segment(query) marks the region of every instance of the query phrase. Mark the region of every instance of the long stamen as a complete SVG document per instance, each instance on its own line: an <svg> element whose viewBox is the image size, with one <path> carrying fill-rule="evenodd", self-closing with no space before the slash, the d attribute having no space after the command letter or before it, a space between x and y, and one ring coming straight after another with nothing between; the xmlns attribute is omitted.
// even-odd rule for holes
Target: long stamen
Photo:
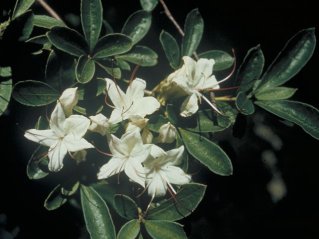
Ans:
<svg viewBox="0 0 319 239"><path fill-rule="evenodd" d="M149 203L145 212L145 216L146 215L149 209L151 204L154 199L155 195L155 192L152 196L150 203Z"/></svg>
<svg viewBox="0 0 319 239"><path fill-rule="evenodd" d="M94 141L91 141L92 144L97 151L102 154L108 156L113 157L113 155L111 154L109 154L100 150L95 146Z"/></svg>
<svg viewBox="0 0 319 239"><path fill-rule="evenodd" d="M231 72L227 77L222 80L216 83L219 84L227 80L232 76L235 71L236 67L236 58L234 49L232 49L233 54L234 62L233 68Z"/></svg>
<svg viewBox="0 0 319 239"><path fill-rule="evenodd" d="M130 76L130 81L129 86L131 86L132 82L136 72L137 72L137 71L143 60L143 58L141 58L139 62L133 71L131 77Z"/></svg>
<svg viewBox="0 0 319 239"><path fill-rule="evenodd" d="M175 197L173 193L170 189L168 185L167 184L167 189L172 197L176 203L184 209L190 212L193 212L193 210L191 210L182 205Z"/></svg>
<svg viewBox="0 0 319 239"><path fill-rule="evenodd" d="M212 104L203 94L201 98L203 98L215 111L221 115L226 116L224 117L228 117L230 116L226 115L223 113L213 104Z"/></svg>
<svg viewBox="0 0 319 239"><path fill-rule="evenodd" d="M110 107L115 109L116 107L109 104L107 101L108 92L111 86L110 84L106 92L105 96L105 100L104 100L106 105Z"/></svg>

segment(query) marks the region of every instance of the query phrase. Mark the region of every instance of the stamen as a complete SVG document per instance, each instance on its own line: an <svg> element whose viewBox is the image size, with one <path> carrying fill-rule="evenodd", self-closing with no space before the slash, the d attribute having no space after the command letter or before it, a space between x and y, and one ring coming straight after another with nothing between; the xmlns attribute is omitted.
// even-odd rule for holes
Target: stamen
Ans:
<svg viewBox="0 0 319 239"><path fill-rule="evenodd" d="M132 82L136 72L137 72L137 71L143 60L143 58L141 58L139 62L133 71L131 77L130 76L130 81L129 86L131 86Z"/></svg>
<svg viewBox="0 0 319 239"><path fill-rule="evenodd" d="M221 115L225 116L226 117L231 117L227 115L226 115L220 111L217 107L218 106L216 106L209 101L203 94L202 97L215 111Z"/></svg>
<svg viewBox="0 0 319 239"><path fill-rule="evenodd" d="M104 100L106 105L110 107L111 108L115 109L116 107L111 105L107 102L107 98L108 92L111 86L110 84L106 92L105 96L105 100Z"/></svg>
<svg viewBox="0 0 319 239"><path fill-rule="evenodd" d="M233 68L231 72L227 77L222 80L216 83L219 84L229 79L233 74L235 70L236 66L236 58L234 49L232 49L233 54L234 62Z"/></svg>
<svg viewBox="0 0 319 239"><path fill-rule="evenodd" d="M111 154L109 154L100 150L97 148L96 147L93 140L92 142L91 140L91 142L94 147L98 152L107 156L113 157L113 155Z"/></svg>
<svg viewBox="0 0 319 239"><path fill-rule="evenodd" d="M181 207L186 210L190 212L193 212L193 210L191 210L182 205L175 197L173 193L169 188L168 186L167 188L170 194L176 203Z"/></svg>
<svg viewBox="0 0 319 239"><path fill-rule="evenodd" d="M149 203L145 212L145 216L146 215L149 209L151 204L154 199L155 195L155 192L152 196L150 203Z"/></svg>

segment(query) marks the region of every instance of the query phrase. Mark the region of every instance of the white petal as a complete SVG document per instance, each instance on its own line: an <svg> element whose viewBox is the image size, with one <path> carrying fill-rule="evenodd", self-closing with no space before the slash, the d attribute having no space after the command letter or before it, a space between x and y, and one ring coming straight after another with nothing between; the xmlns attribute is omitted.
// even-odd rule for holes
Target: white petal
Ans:
<svg viewBox="0 0 319 239"><path fill-rule="evenodd" d="M127 88L126 95L130 102L133 102L137 100L138 99L143 98L144 94L144 91L146 87L146 82L143 80L139 78L135 78L137 79L134 79L129 87Z"/></svg>
<svg viewBox="0 0 319 239"><path fill-rule="evenodd" d="M207 60L209 59L205 59L201 58L203 59L199 59L196 64L196 71L194 77L194 86L196 86L202 82L206 81L212 74L213 70L213 66L215 62L213 59Z"/></svg>
<svg viewBox="0 0 319 239"><path fill-rule="evenodd" d="M34 142L38 143L42 145L47 146L55 145L60 138L55 134L53 130L41 130L31 129L26 131L24 136L28 139Z"/></svg>
<svg viewBox="0 0 319 239"><path fill-rule="evenodd" d="M89 126L89 130L91 131L100 133L103 137L105 135L110 127L107 117L106 117L102 114L100 113L94 116L91 116L89 117L91 121L91 125Z"/></svg>
<svg viewBox="0 0 319 239"><path fill-rule="evenodd" d="M186 98L182 104L180 108L181 112L181 116L186 117L188 117L192 115L197 112L198 108L199 110L197 99L197 97L195 93Z"/></svg>
<svg viewBox="0 0 319 239"><path fill-rule="evenodd" d="M144 169L140 163L136 162L133 161L135 160L130 158L130 159L126 161L125 168L124 170L127 176L133 181L139 184L143 187L145 187L145 174Z"/></svg>
<svg viewBox="0 0 319 239"><path fill-rule="evenodd" d="M192 86L192 82L189 82L189 79L185 76L178 76L172 81L176 84L187 94L190 95L193 93L193 89L191 88Z"/></svg>
<svg viewBox="0 0 319 239"><path fill-rule="evenodd" d="M69 152L75 152L84 149L93 148L95 147L84 139L82 138L78 140L74 139L75 138L71 135L67 135L69 136L64 137L63 141L65 144Z"/></svg>
<svg viewBox="0 0 319 239"><path fill-rule="evenodd" d="M218 83L214 75L211 76L211 77L204 81L199 85L198 84L198 89L218 89L221 87L218 84Z"/></svg>
<svg viewBox="0 0 319 239"><path fill-rule="evenodd" d="M105 77L106 83L106 89L108 97L110 98L115 107L119 109L123 108L124 105L125 107L126 97L125 93L121 90L119 86L116 86L113 80L106 78Z"/></svg>
<svg viewBox="0 0 319 239"><path fill-rule="evenodd" d="M125 157L129 155L127 148L125 144L123 144L122 140L113 135L111 135L109 142L109 147L111 152L113 156L118 157Z"/></svg>
<svg viewBox="0 0 319 239"><path fill-rule="evenodd" d="M50 171L58 172L63 166L63 160L65 156L67 153L67 148L65 144L61 141L58 141L56 145L52 145L49 149L48 154L49 162L48 167Z"/></svg>
<svg viewBox="0 0 319 239"><path fill-rule="evenodd" d="M138 155L142 153L143 145L142 139L140 134L138 130L134 130L126 133L121 137L122 144L125 145L126 149L127 154L133 156Z"/></svg>
<svg viewBox="0 0 319 239"><path fill-rule="evenodd" d="M196 61L191 58L192 57L185 56L181 59L183 59L185 67L186 67L186 76L189 78L193 79L195 75L196 69Z"/></svg>
<svg viewBox="0 0 319 239"><path fill-rule="evenodd" d="M167 180L172 184L182 185L183 184L189 183L190 179L191 181L191 176L186 174L181 168L174 166L169 166L164 168L163 168L162 172L165 173Z"/></svg>
<svg viewBox="0 0 319 239"><path fill-rule="evenodd" d="M82 138L87 131L88 128L90 124L90 120L87 118L81 115L72 115L64 121L63 128L65 133L69 135L70 134L72 134L76 140Z"/></svg>
<svg viewBox="0 0 319 239"><path fill-rule="evenodd" d="M166 157L161 160L160 163L161 165L165 164L176 165L180 164L184 150L184 146L183 145L178 148L170 150L166 152Z"/></svg>
<svg viewBox="0 0 319 239"><path fill-rule="evenodd" d="M125 160L122 158L112 157L107 164L103 165L97 175L98 179L100 179L107 178L120 172L124 170L124 166Z"/></svg>
<svg viewBox="0 0 319 239"><path fill-rule="evenodd" d="M63 137L64 135L63 129L62 127L65 120L65 115L62 107L60 102L57 102L57 104L53 111L51 115L50 122L50 129L52 129L59 137Z"/></svg>
<svg viewBox="0 0 319 239"><path fill-rule="evenodd" d="M166 183L163 179L162 179L160 174L155 172L156 173L151 174L147 176L148 193L151 197L152 195L159 196L164 196L166 193L167 188Z"/></svg>
<svg viewBox="0 0 319 239"><path fill-rule="evenodd" d="M72 111L74 107L78 102L78 98L77 87L73 88L69 88L65 90L64 91L59 99L59 103L60 102L62 107L64 111L66 116L68 117L68 116L72 115Z"/></svg>
<svg viewBox="0 0 319 239"><path fill-rule="evenodd" d="M142 132L142 140L144 144L151 144L153 139L153 135L149 130L147 127L145 127Z"/></svg>
<svg viewBox="0 0 319 239"><path fill-rule="evenodd" d="M143 117L146 115L149 115L153 113L160 108L160 104L155 97L144 97L140 99L135 100L129 110L129 114L132 115L139 115Z"/></svg>
<svg viewBox="0 0 319 239"><path fill-rule="evenodd" d="M118 123L128 118L128 115L125 115L122 113L126 112L122 110L125 108L119 109L120 108L117 108L113 109L113 110L109 119L109 123L114 124Z"/></svg>
<svg viewBox="0 0 319 239"><path fill-rule="evenodd" d="M177 132L176 128L169 122L160 127L159 132L159 137L161 142L164 143L171 143L175 140L176 136L176 132Z"/></svg>

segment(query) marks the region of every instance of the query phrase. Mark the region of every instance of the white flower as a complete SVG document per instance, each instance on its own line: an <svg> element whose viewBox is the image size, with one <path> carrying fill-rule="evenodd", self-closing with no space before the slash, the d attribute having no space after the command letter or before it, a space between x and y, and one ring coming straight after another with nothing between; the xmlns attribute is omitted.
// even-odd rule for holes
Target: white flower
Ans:
<svg viewBox="0 0 319 239"><path fill-rule="evenodd" d="M180 185L188 183L191 179L191 176L186 174L182 169L176 166L180 163L184 150L184 146L166 152L157 146L154 145L151 151L152 159L149 159L144 163L146 175L146 187L148 187L148 194L153 198L157 196L164 196L168 188L175 194L177 194L171 184L175 184Z"/></svg>
<svg viewBox="0 0 319 239"><path fill-rule="evenodd" d="M78 93L77 91L78 87L74 87L76 88L69 88L65 90L64 91L60 97L59 100L66 116L67 117L69 117L71 114L72 116L72 111L74 107L78 102Z"/></svg>
<svg viewBox="0 0 319 239"><path fill-rule="evenodd" d="M199 92L206 89L219 89L218 83L214 75L212 75L213 70L213 66L215 62L213 59L200 59L196 62L191 58L187 56L183 56L184 65L180 69L174 72L168 76L167 81L170 83L174 83L178 85L188 96L184 101L181 107L181 116L187 117L192 115L197 112L198 108L198 100L201 100L202 98L214 108L209 100Z"/></svg>
<svg viewBox="0 0 319 239"><path fill-rule="evenodd" d="M107 178L111 176L119 173L124 170L125 174L133 181L139 184L144 187L145 185L145 176L144 169L142 163L149 157L151 145L149 144L143 145L142 139L140 134L138 130L134 130L124 134L120 139L113 135L111 135L109 142L109 147L111 152L113 156L109 161L109 162L102 166L98 174L98 179Z"/></svg>
<svg viewBox="0 0 319 239"><path fill-rule="evenodd" d="M103 137L107 132L107 131L110 127L108 120L109 119L102 114L100 113L94 116L90 116L91 124L89 128L90 131L97 132L101 134Z"/></svg>
<svg viewBox="0 0 319 239"><path fill-rule="evenodd" d="M176 138L176 134L177 130L176 130L175 126L174 126L169 122L160 127L159 132L159 136L154 140L157 144L157 142L166 143L172 143Z"/></svg>
<svg viewBox="0 0 319 239"><path fill-rule="evenodd" d="M147 122L150 120L139 116L137 117L135 117L131 120L135 120L130 122L126 125L126 132L137 130L142 131L142 135L141 133L143 143L145 144L149 144L152 143L153 137L152 133L149 130L147 126Z"/></svg>
<svg viewBox="0 0 319 239"><path fill-rule="evenodd" d="M42 145L50 147L48 151L49 163L48 167L50 171L59 171L63 166L63 160L65 156L68 152L75 152L80 150L89 148L93 148L93 145L87 142L83 137L87 130L89 126L90 122L86 117L78 115L72 115L68 118L66 118L62 107L59 101L56 106L51 115L51 118L49 124L51 129L43 130L39 130L33 129L27 130L24 136L30 140L38 143Z"/></svg>
<svg viewBox="0 0 319 239"><path fill-rule="evenodd" d="M153 97L144 97L144 91L146 87L146 83L144 80L137 78L133 80L131 84L127 89L126 94L115 84L113 80L106 78L106 87L107 93L111 100L115 108L112 113L108 121L113 124L116 123L123 121L121 120L129 119L133 122L133 118L139 116L144 118L147 115L151 114L159 109L160 105L158 101Z"/></svg>

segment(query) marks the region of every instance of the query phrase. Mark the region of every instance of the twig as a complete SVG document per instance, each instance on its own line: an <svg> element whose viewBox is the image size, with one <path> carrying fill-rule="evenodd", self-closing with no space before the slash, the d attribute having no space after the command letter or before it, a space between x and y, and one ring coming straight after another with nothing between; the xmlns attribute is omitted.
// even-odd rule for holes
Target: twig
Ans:
<svg viewBox="0 0 319 239"><path fill-rule="evenodd" d="M161 3L165 11L165 13L167 16L173 23L181 35L184 36L185 34L181 28L172 15L164 1L165 0L159 0ZM197 53L195 52L193 54L195 57L197 61L199 59Z"/></svg>
<svg viewBox="0 0 319 239"><path fill-rule="evenodd" d="M63 21L55 11L43 0L38 0L38 1L42 6L44 8L49 12L51 16L60 21L64 23Z"/></svg>

